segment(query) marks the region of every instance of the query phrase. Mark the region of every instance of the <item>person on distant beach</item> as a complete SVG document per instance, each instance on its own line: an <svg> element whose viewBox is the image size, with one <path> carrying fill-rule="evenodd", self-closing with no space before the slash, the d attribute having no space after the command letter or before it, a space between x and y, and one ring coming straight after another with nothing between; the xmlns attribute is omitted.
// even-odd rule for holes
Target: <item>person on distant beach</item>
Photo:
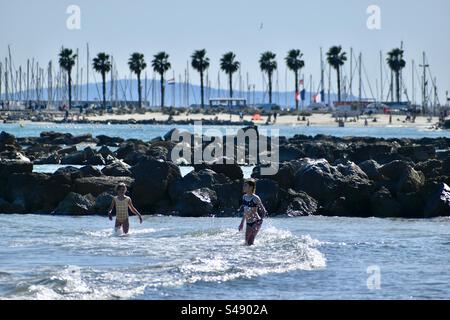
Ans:
<svg viewBox="0 0 450 320"><path fill-rule="evenodd" d="M133 205L131 198L125 195L127 190L127 186L123 183L119 183L116 188L117 196L113 198L111 205L108 212L109 219L112 221L112 212L115 207L116 213L115 232L119 231L122 227L123 234L127 234L129 230L129 220L128 209L139 217L140 224L143 220L141 215L138 211Z"/></svg>
<svg viewBox="0 0 450 320"><path fill-rule="evenodd" d="M261 227L263 222L263 217L267 216L267 212L260 198L255 194L256 188L256 183L254 179L249 179L244 183L243 190L244 194L243 197L243 204L240 209L244 209L243 217L240 225L239 226L239 231L243 231L244 223L246 220L246 226L245 241L246 245L250 246L254 244L255 238L259 231ZM262 212L262 216L259 215L258 210L259 208Z"/></svg>

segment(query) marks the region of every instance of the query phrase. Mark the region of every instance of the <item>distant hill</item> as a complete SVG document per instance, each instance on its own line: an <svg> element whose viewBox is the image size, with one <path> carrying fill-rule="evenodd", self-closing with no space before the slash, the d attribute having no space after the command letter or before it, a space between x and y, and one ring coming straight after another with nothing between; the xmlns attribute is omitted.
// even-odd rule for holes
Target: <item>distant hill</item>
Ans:
<svg viewBox="0 0 450 320"><path fill-rule="evenodd" d="M166 84L165 103L168 106L173 106L174 102L174 88L175 90L175 106L186 106L186 85L178 82L174 84ZM128 80L118 80L116 86L118 91L117 96L118 100L127 101L137 101L137 80L130 81ZM148 80L146 93L145 90L145 81L142 81L143 99L147 100L150 105L159 105L160 101L160 82L157 80ZM246 98L250 104L268 103L268 92L256 91L238 91L236 87L232 94L236 98ZM273 99L273 103L283 106L295 106L294 91L287 92L283 91L279 92L274 91L272 95ZM229 96L229 92L228 87L219 90L216 88L205 88L205 103L209 103L209 98L225 98ZM102 100L102 87L101 83L89 83L89 101ZM191 84L189 87L189 105L200 104L200 86ZM86 101L86 94L87 84L73 87L73 101ZM305 99L305 106L310 105L311 93L306 90ZM48 100L48 93L45 87L39 100ZM111 83L107 81L107 100L110 100L110 95ZM31 100L37 100L35 91L30 90L29 95ZM336 98L336 94L332 93L330 98L333 102ZM26 91L22 91L22 98L25 99ZM328 102L327 93L325 93L324 101ZM5 96L3 93L0 97L3 100ZM53 95L55 98L55 88ZM153 102L152 99L152 90L153 92Z"/></svg>

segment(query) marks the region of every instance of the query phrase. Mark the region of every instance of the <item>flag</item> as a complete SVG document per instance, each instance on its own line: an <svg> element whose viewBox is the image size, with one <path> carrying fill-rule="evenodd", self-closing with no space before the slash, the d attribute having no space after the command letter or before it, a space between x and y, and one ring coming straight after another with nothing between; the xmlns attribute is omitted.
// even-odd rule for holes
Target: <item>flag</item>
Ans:
<svg viewBox="0 0 450 320"><path fill-rule="evenodd" d="M304 79L302 79L299 81L299 85L302 86L304 85Z"/></svg>
<svg viewBox="0 0 450 320"><path fill-rule="evenodd" d="M322 102L322 98L321 93L319 93L313 96L313 101L314 103L318 103Z"/></svg>
<svg viewBox="0 0 450 320"><path fill-rule="evenodd" d="M304 101L305 100L306 90L304 89L302 90L301 91L301 100Z"/></svg>
<svg viewBox="0 0 450 320"><path fill-rule="evenodd" d="M175 84L175 80L173 77L172 79L168 79L167 83L169 84L167 85L174 85Z"/></svg>
<svg viewBox="0 0 450 320"><path fill-rule="evenodd" d="M299 91L298 90L295 94L295 99L296 101L300 101L301 100L301 96Z"/></svg>

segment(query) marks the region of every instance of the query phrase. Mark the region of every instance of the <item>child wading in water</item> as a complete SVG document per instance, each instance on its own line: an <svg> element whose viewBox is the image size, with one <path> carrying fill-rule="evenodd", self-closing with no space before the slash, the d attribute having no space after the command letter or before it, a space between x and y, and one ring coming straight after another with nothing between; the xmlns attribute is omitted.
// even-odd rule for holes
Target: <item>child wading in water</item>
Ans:
<svg viewBox="0 0 450 320"><path fill-rule="evenodd" d="M243 190L244 193L243 198L243 205L240 207L244 209L244 214L241 223L239 227L239 231L243 231L244 223L246 220L246 232L245 236L246 244L250 246L254 244L254 240L260 229L262 225L264 216L268 213L267 212L260 199L255 193L256 189L256 183L254 179L249 179L244 183ZM262 211L263 217L258 214L258 207Z"/></svg>
<svg viewBox="0 0 450 320"><path fill-rule="evenodd" d="M138 211L133 205L131 198L125 195L127 188L124 183L120 183L116 188L117 196L113 198L110 208L108 212L109 218L112 222L112 210L116 207L116 214L115 231L117 232L121 227L125 235L129 230L129 221L128 208L135 214L139 217L140 224L143 222L141 214Z"/></svg>

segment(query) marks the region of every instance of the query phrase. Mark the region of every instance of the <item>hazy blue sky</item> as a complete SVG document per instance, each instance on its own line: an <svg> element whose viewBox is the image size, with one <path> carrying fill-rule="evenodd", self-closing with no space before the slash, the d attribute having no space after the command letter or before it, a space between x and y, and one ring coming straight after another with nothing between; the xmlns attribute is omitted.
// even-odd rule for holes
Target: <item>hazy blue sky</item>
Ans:
<svg viewBox="0 0 450 320"><path fill-rule="evenodd" d="M190 0L153 1L135 0L46 0L32 1L18 0L12 1L0 0L0 57L7 56L7 46L11 44L15 65L25 64L27 57L34 57L44 65L51 59L56 62L59 47L85 48L86 42L90 44L92 55L102 50L113 54L122 73L128 74L126 62L131 52L138 51L145 53L148 62L153 54L161 50L167 51L177 76L183 72L190 55L194 49L206 48L211 61L210 75L214 85L217 80L218 61L222 53L233 50L242 64L243 76L248 70L251 81L261 88L261 78L257 61L261 52L271 50L278 54L280 89L284 89L285 55L290 48L300 48L304 53L306 62L305 75L313 74L315 84L319 81L320 64L319 51L322 46L325 52L331 45L340 44L347 50L351 47L357 52L362 52L365 65L375 95L375 79L379 79L379 49L385 53L403 41L408 65L405 71L405 81L410 87L411 79L411 58L421 62L422 51L426 50L431 67L431 72L437 77L441 100L445 95L445 90L450 90L450 21L450 2L446 0L412 1L408 0L344 0L340 1L324 0L305 1L299 0L256 1L246 0ZM73 4L81 7L81 30L70 30L66 29L67 7ZM373 4L381 7L381 30L370 30L365 26L369 16L366 12L367 7ZM192 82L198 82L198 76L191 71ZM85 59L85 51L80 52L81 59ZM332 78L335 87L335 73ZM222 74L222 84L226 80ZM367 94L369 89L366 83Z"/></svg>

